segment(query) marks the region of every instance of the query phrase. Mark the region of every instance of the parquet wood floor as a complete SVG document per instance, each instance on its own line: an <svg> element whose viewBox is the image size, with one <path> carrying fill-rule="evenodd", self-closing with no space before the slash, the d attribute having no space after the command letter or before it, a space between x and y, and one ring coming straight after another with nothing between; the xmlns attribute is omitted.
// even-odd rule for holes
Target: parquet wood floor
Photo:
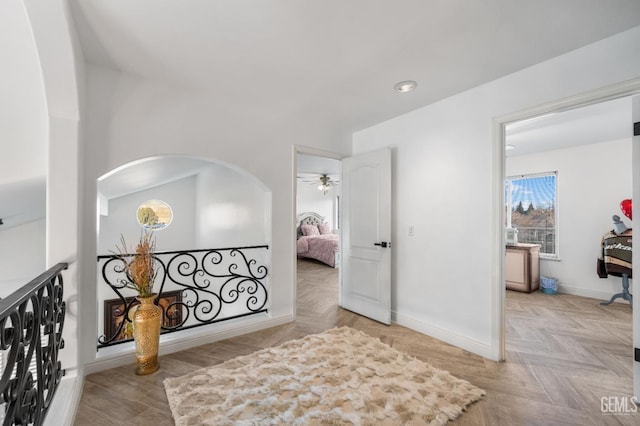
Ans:
<svg viewBox="0 0 640 426"><path fill-rule="evenodd" d="M337 270L309 260L299 260L297 320L292 323L206 345L161 357L161 370L149 376L135 377L133 364L87 376L75 425L173 425L162 382L165 377L181 375L200 367L216 364L240 355L334 327L345 325L362 330L392 346L473 383L487 391L487 395L469 408L465 414L450 424L479 426L557 425L640 425L640 413L624 415L602 414L601 397L632 395L631 310L628 304L616 303L606 307L599 305L597 300L568 295L524 294L508 291L506 301L507 362L494 362L397 325L385 326L338 307Z"/></svg>

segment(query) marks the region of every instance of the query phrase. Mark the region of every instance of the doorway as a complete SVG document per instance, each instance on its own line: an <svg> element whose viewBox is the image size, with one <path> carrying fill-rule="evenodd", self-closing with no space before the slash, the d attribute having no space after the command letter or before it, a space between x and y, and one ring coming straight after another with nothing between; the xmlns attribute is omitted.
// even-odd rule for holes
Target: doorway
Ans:
<svg viewBox="0 0 640 426"><path fill-rule="evenodd" d="M631 96L640 91L640 80L609 87L586 94L545 105L523 112L495 119L495 152L500 176L494 189L498 200L495 217L499 217L500 230L504 225L507 212L505 201L507 195L503 186L506 177L516 174L557 171L559 186L558 198L559 220L556 228L558 249L556 255L542 261L541 275L557 276L561 293L591 297L594 303L607 300L620 285L614 278L608 283L598 282L595 266L602 234L612 228L612 215L616 214L623 217L618 206L622 199L631 197L631 193L638 184L638 170L632 170L631 115ZM519 166L510 165L510 153L505 151L506 145L517 145L509 135L509 126L534 128L546 119L558 121L564 114L573 115L583 113L589 109L603 108L609 103L626 103L625 121L626 140L592 142L584 155L570 155L581 148L574 145L561 148L565 163L562 167L565 172L547 164L544 170L527 170L517 169L527 163L528 167L534 167L533 157L543 158L546 154L527 153L530 161L519 161ZM494 317L497 321L494 329L495 347L500 349L499 359L505 359L506 348L506 328L511 326L505 319L506 296L504 287L505 279L504 267L505 239L504 232L497 236L500 245L496 248L499 277L494 295ZM607 184L606 161L603 153L615 151L621 150L616 163L626 161L628 165L624 172L624 185L620 185L619 192L608 191L607 205L601 206L603 211L590 215L594 207L588 207L602 198L602 190L598 189L601 182ZM588 161L596 163L587 177L583 177L579 186L571 190L563 189L572 179L566 168L588 168ZM589 237L590 245L575 240L575 227L597 234ZM592 282L592 286L575 284L573 275L578 279L586 277ZM577 203L583 207L582 213L575 211L575 207L562 207ZM575 274L566 271L572 265L581 265ZM619 309L623 304L616 303L611 309ZM551 303L553 296L542 295ZM557 321L558 317L549 317L547 321ZM555 164L563 164L557 158ZM631 226L631 220L624 218L627 222ZM526 301L521 301L521 305L526 305ZM590 249L592 254L585 255ZM588 121L595 120L591 116ZM528 305L527 309L535 309Z"/></svg>
<svg viewBox="0 0 640 426"><path fill-rule="evenodd" d="M296 183L295 188L295 220L296 247L295 277L296 287L295 310L313 321L332 321L331 316L339 302L340 264L340 172L341 162L337 155L297 148L295 156Z"/></svg>
<svg viewBox="0 0 640 426"><path fill-rule="evenodd" d="M335 202L335 223L340 229L332 230L323 217L314 212L303 213L309 222L298 221L295 228L297 257L314 258L334 267L339 266L338 282L339 288L338 305L342 307L374 320L387 324L391 321L391 149L385 148L343 158L340 164L340 174L335 176L333 182L338 178L344 181L342 191L338 191ZM330 180L328 174L321 171L319 189L325 196L328 191L327 184ZM300 174L297 164L299 158L304 161L302 155L322 157L319 153L296 152L294 170ZM315 234L313 241L328 242L322 238L332 237L332 246L316 243L313 250L307 232ZM322 257L316 257L317 252L326 251L334 252L336 256L331 255L329 261ZM296 176L296 194L299 180L302 184L307 176Z"/></svg>

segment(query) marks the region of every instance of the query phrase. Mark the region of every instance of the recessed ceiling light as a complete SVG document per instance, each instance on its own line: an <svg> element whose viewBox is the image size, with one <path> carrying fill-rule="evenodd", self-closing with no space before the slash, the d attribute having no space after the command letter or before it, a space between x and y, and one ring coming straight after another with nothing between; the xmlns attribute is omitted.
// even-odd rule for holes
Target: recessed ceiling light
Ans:
<svg viewBox="0 0 640 426"><path fill-rule="evenodd" d="M505 146L505 150L512 150L516 148L514 145L508 144Z"/></svg>
<svg viewBox="0 0 640 426"><path fill-rule="evenodd" d="M394 85L394 89L398 92L403 93L409 92L413 90L417 87L417 82L413 81L403 81Z"/></svg>

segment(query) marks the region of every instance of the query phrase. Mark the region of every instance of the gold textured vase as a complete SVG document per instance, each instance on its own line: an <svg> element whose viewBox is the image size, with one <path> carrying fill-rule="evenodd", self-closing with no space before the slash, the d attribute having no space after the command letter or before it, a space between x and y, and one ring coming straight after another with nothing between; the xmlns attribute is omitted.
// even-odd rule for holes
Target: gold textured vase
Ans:
<svg viewBox="0 0 640 426"><path fill-rule="evenodd" d="M135 342L137 363L137 367L135 371L136 375L144 375L152 373L158 370L159 366L158 359L159 343L162 315L162 309L153 303L157 295L153 294L149 297L136 297L140 303L135 311L133 315L133 333Z"/></svg>

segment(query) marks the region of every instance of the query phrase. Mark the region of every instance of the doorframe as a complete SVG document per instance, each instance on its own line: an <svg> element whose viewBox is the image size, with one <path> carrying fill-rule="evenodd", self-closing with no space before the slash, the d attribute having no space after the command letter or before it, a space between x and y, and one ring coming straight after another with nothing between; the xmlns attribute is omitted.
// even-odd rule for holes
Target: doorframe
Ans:
<svg viewBox="0 0 640 426"><path fill-rule="evenodd" d="M493 118L492 167L492 237L492 280L493 284L491 305L492 337L492 360L505 361L505 302L506 292L504 274L505 243L504 236L504 201L505 157L505 127L509 124L551 113L570 110L614 99L640 94L640 78L638 78L603 87L572 96L563 98L519 111ZM634 276L640 276L640 264L633 263L633 272ZM634 181L632 192L638 192ZM632 177L640 171L632 171ZM637 217L634 222L638 221Z"/></svg>
<svg viewBox="0 0 640 426"><path fill-rule="evenodd" d="M291 229L295 229L297 216L297 175L298 171L297 154L311 155L338 160L341 162L344 158L348 157L348 155L306 146L293 144L293 179L292 192L293 190L292 205L292 220ZM294 261L292 270L293 272L292 311L292 315L294 322L297 316L297 262ZM297 239L294 231L292 238L292 248L295 257L296 252ZM339 245L340 252L342 252L342 238L340 238ZM340 163L340 181L342 177L342 168ZM340 208L340 214L342 214L342 209ZM339 279L341 282L341 274Z"/></svg>

